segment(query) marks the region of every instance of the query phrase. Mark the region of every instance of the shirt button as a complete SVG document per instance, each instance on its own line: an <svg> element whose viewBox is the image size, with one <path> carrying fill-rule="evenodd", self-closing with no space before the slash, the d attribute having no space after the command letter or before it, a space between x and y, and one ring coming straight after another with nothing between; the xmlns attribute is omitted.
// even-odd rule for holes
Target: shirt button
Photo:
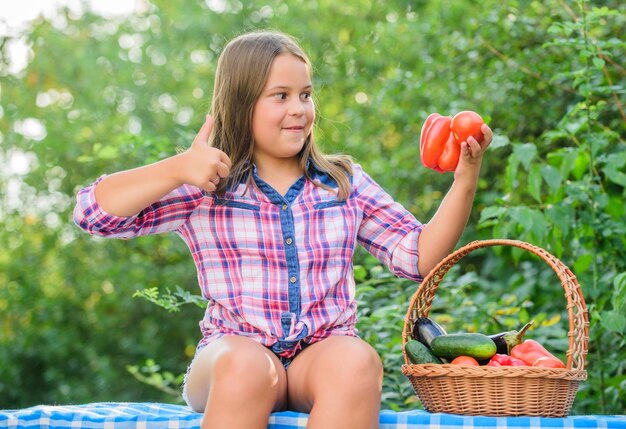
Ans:
<svg viewBox="0 0 626 429"><path fill-rule="evenodd" d="M288 209L288 205L287 204L283 204L282 209L282 210L286 210Z"/></svg>
<svg viewBox="0 0 626 429"><path fill-rule="evenodd" d="M292 283L295 283L297 280L295 276L293 276L290 278L290 282Z"/></svg>
<svg viewBox="0 0 626 429"><path fill-rule="evenodd" d="M291 245L292 244L292 240L291 238L287 238L285 241L287 245Z"/></svg>

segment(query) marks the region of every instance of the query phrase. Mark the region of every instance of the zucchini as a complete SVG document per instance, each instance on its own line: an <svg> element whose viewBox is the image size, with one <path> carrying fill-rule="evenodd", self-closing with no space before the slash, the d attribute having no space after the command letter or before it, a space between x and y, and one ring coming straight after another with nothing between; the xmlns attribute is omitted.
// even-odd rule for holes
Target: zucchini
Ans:
<svg viewBox="0 0 626 429"><path fill-rule="evenodd" d="M439 358L432 353L425 345L420 342L416 340L409 340L405 345L405 352L407 356L409 361L414 364L423 364L430 363L441 364L442 362Z"/></svg>
<svg viewBox="0 0 626 429"><path fill-rule="evenodd" d="M432 353L441 358L453 359L459 356L470 356L478 360L489 359L496 353L497 349L495 342L485 335L478 333L461 333L457 334L451 334L439 336L434 338L431 344Z"/></svg>

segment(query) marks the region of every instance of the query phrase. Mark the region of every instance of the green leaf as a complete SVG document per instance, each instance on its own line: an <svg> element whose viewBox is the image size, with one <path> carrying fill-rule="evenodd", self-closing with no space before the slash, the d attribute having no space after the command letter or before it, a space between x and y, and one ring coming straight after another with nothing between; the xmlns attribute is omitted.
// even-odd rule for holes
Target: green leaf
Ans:
<svg viewBox="0 0 626 429"><path fill-rule="evenodd" d="M626 174L622 172L615 169L609 168L605 168L604 171L605 175L608 180L625 188L626 188Z"/></svg>
<svg viewBox="0 0 626 429"><path fill-rule="evenodd" d="M569 232L572 221L574 215L571 206L554 205L549 207L545 210L545 214L550 220L553 227L560 230L563 236L567 236Z"/></svg>
<svg viewBox="0 0 626 429"><path fill-rule="evenodd" d="M549 34L555 34L560 35L563 31L563 25L560 23L554 23L549 26L547 31L548 31Z"/></svg>
<svg viewBox="0 0 626 429"><path fill-rule="evenodd" d="M589 156L586 152L582 151L578 151L574 164L572 171L574 177L579 181L583 175L588 172L589 162Z"/></svg>
<svg viewBox="0 0 626 429"><path fill-rule="evenodd" d="M540 166L536 164L530 168L528 179L528 192L537 202L541 203L542 199L541 196L541 192L542 176L540 172Z"/></svg>
<svg viewBox="0 0 626 429"><path fill-rule="evenodd" d="M500 218L508 210L504 207L500 206L490 206L485 208L481 212L480 218L479 220L479 224L483 223L488 220Z"/></svg>
<svg viewBox="0 0 626 429"><path fill-rule="evenodd" d="M531 218L531 232L540 244L544 239L548 232L548 223L546 220L546 218L542 212L538 210L533 210L530 212Z"/></svg>
<svg viewBox="0 0 626 429"><path fill-rule="evenodd" d="M562 178L568 178L575 166L576 161L579 156L580 149L574 148L567 148L563 153L562 161L560 164L560 173Z"/></svg>
<svg viewBox="0 0 626 429"><path fill-rule="evenodd" d="M601 70L603 69L605 65L605 61L601 58L597 57L594 57L592 60L593 64L597 69Z"/></svg>
<svg viewBox="0 0 626 429"><path fill-rule="evenodd" d="M620 150L620 152L608 154L606 157L606 166L615 169L622 169L626 164L626 153Z"/></svg>
<svg viewBox="0 0 626 429"><path fill-rule="evenodd" d="M354 268L354 277L356 282L359 283L364 281L367 277L367 272L366 268L360 265L355 265Z"/></svg>
<svg viewBox="0 0 626 429"><path fill-rule="evenodd" d="M518 313L518 317L519 321L521 324L526 324L528 321L529 323L530 317L528 311L527 312L526 308L521 308Z"/></svg>
<svg viewBox="0 0 626 429"><path fill-rule="evenodd" d="M562 184L563 179L558 169L549 165L541 165L541 175L553 193L559 191Z"/></svg>
<svg viewBox="0 0 626 429"><path fill-rule="evenodd" d="M537 150L536 146L532 143L524 143L522 144L518 144L513 147L513 153L515 157L519 160L526 170L528 170L532 161L537 154Z"/></svg>
<svg viewBox="0 0 626 429"><path fill-rule="evenodd" d="M508 137L504 135L495 135L490 145L490 150L495 149L496 149L510 145L510 141Z"/></svg>
<svg viewBox="0 0 626 429"><path fill-rule="evenodd" d="M578 257L575 262L573 268L575 273L582 273L586 272L594 261L594 254L587 253Z"/></svg>
<svg viewBox="0 0 626 429"><path fill-rule="evenodd" d="M623 334L626 330L626 316L623 315L614 311L609 311L601 314L600 321L601 325L608 331Z"/></svg>
<svg viewBox="0 0 626 429"><path fill-rule="evenodd" d="M530 232L533 226L533 210L529 208L524 206L516 207L511 209L510 214L511 217L515 222L523 227L524 232Z"/></svg>
<svg viewBox="0 0 626 429"><path fill-rule="evenodd" d="M624 205L623 197L619 196L613 196L608 199L605 211L616 220L624 218L626 215L626 208Z"/></svg>
<svg viewBox="0 0 626 429"><path fill-rule="evenodd" d="M513 192L517 187L516 185L517 181L517 176L519 169L519 165L520 163L517 157L511 156L508 161L505 171L504 179L505 179L506 188L509 192Z"/></svg>
<svg viewBox="0 0 626 429"><path fill-rule="evenodd" d="M612 302L614 310L622 314L625 306L626 308L626 272L622 272L615 277L613 283L613 293Z"/></svg>

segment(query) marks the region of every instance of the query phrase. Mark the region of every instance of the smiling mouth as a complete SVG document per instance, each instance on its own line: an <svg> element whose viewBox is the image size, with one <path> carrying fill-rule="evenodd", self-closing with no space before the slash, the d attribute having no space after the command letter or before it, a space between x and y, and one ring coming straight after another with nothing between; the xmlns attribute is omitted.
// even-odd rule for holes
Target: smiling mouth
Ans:
<svg viewBox="0 0 626 429"><path fill-rule="evenodd" d="M292 131L302 131L304 130L304 126L294 126L290 127L286 127L282 128L285 130Z"/></svg>

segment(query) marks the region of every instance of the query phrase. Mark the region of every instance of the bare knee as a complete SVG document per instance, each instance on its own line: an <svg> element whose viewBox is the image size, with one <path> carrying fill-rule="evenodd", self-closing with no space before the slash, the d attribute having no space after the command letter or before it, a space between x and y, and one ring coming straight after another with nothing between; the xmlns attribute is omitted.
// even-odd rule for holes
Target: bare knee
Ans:
<svg viewBox="0 0 626 429"><path fill-rule="evenodd" d="M344 378L350 378L357 374L377 376L382 375L383 368L381 360L378 354L374 348L366 342L358 338L352 337L331 337L324 340L319 344L325 349L323 353L316 357L316 360L323 359L323 368L335 377Z"/></svg>
<svg viewBox="0 0 626 429"><path fill-rule="evenodd" d="M261 352L248 350L236 350L232 349L219 354L216 358L214 365L214 384L218 385L220 389L227 390L234 394L241 395L247 394L256 396L260 393L266 393L270 390L277 388L279 383L279 376L278 369L269 354Z"/></svg>
<svg viewBox="0 0 626 429"><path fill-rule="evenodd" d="M230 404L235 407L253 400L257 403L266 400L270 406L281 403L281 398L286 395L286 377L282 366L262 345L245 338L235 337L221 338L208 346L198 355L192 364L185 389L187 402L194 411L202 412L210 399L216 402Z"/></svg>
<svg viewBox="0 0 626 429"><path fill-rule="evenodd" d="M361 389L373 390L378 390L382 389L383 368L380 357L374 348L364 341L355 338L356 341L352 341L344 345L345 349L337 360L337 364L328 366L329 371L336 379L346 381L342 383L336 383L342 385L344 389L356 391L361 391Z"/></svg>
<svg viewBox="0 0 626 429"><path fill-rule="evenodd" d="M296 410L310 412L309 427L348 427L371 428L378 427L383 370L380 358L375 350L363 340L353 337L330 337L305 349L300 356L294 360L289 368L289 397L291 404Z"/></svg>
<svg viewBox="0 0 626 429"><path fill-rule="evenodd" d="M366 398L367 403L379 401L382 388L383 368L379 355L371 346L361 339L353 337L331 337L312 345L302 352L301 356L297 357L289 368L289 398L298 410L308 410L319 401L345 404L358 402Z"/></svg>

